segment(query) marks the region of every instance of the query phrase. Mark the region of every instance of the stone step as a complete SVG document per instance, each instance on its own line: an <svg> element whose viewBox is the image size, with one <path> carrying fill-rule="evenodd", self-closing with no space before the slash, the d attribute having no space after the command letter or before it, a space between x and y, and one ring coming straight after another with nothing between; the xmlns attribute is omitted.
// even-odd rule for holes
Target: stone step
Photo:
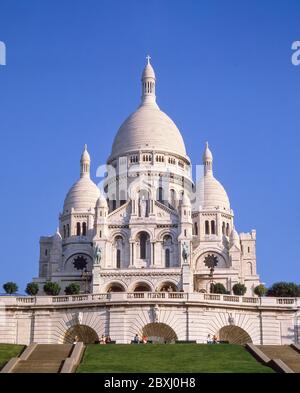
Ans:
<svg viewBox="0 0 300 393"><path fill-rule="evenodd" d="M289 345L258 345L257 347L263 352L271 359L280 359L289 367L295 372L299 373L300 371L300 353L299 353Z"/></svg>
<svg viewBox="0 0 300 393"><path fill-rule="evenodd" d="M27 360L20 360L14 369L12 373L58 373L63 365L64 361L71 353L73 345L69 344L53 344L39 344L34 350Z"/></svg>

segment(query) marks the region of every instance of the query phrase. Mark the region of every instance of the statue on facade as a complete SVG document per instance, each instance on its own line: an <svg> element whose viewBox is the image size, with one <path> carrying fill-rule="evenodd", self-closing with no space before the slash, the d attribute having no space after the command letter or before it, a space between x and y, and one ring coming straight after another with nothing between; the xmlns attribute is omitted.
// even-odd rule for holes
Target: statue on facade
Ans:
<svg viewBox="0 0 300 393"><path fill-rule="evenodd" d="M101 261L102 255L102 248L97 244L94 249L94 256L93 261L94 265L99 265Z"/></svg>
<svg viewBox="0 0 300 393"><path fill-rule="evenodd" d="M145 216L146 218L147 208L147 201L146 201L144 196L142 196L142 198L140 200L140 216L144 218Z"/></svg>
<svg viewBox="0 0 300 393"><path fill-rule="evenodd" d="M155 323L159 323L159 306L157 304L153 307L152 312L153 310L153 322Z"/></svg>
<svg viewBox="0 0 300 393"><path fill-rule="evenodd" d="M190 254L189 253L189 247L187 243L184 243L182 249L182 257L185 263L186 263L188 258Z"/></svg>

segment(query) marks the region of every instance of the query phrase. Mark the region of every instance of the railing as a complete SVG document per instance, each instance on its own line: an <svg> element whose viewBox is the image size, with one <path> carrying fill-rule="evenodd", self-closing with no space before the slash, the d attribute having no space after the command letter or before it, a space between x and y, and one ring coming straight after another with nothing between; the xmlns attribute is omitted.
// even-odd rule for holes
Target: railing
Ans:
<svg viewBox="0 0 300 393"><path fill-rule="evenodd" d="M297 299L291 298L276 298L277 304L281 304L288 305L295 304L295 300Z"/></svg>
<svg viewBox="0 0 300 393"><path fill-rule="evenodd" d="M300 298L250 297L230 295L214 294L210 294L195 292L191 293L183 292L113 292L109 293L88 294L57 296L22 296L18 297L10 296L0 296L0 306L18 306L22 307L31 306L35 306L42 307L60 305L65 306L76 303L81 304L93 303L93 304L110 302L114 303L131 302L155 302L160 301L168 303L181 303L185 302L217 304L239 304L240 307L245 306L261 307L300 308Z"/></svg>

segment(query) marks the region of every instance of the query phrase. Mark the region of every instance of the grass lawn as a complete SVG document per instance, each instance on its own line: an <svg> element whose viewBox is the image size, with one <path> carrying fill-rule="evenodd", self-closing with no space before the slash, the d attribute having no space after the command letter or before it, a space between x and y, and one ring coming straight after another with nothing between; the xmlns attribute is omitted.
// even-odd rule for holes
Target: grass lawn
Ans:
<svg viewBox="0 0 300 393"><path fill-rule="evenodd" d="M17 357L23 349L24 347L23 345L7 344L0 344L0 369L3 368L3 367L6 363L8 361L13 357Z"/></svg>
<svg viewBox="0 0 300 393"><path fill-rule="evenodd" d="M129 372L146 373L150 372L157 373L179 372L204 373L216 372L225 373L269 373L274 371L268 367L264 366L255 360L246 350L243 346L227 344L210 345L204 344L171 344L125 345L121 344L111 345L97 345L93 344L87 346L82 362L76 372L84 373L93 372L101 373L110 372L120 372L125 373Z"/></svg>

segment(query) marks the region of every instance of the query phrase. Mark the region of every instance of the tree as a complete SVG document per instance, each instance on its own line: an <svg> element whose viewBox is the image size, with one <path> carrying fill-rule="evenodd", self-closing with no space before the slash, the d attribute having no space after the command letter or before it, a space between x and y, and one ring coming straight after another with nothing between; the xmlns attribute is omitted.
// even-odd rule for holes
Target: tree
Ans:
<svg viewBox="0 0 300 393"><path fill-rule="evenodd" d="M233 285L232 289L234 294L235 295L239 296L243 296L246 293L247 289L245 285L241 283L236 283L238 284Z"/></svg>
<svg viewBox="0 0 300 393"><path fill-rule="evenodd" d="M12 282L8 282L3 285L3 288L7 294L11 294L9 295L16 293L18 291L18 287L16 283Z"/></svg>
<svg viewBox="0 0 300 393"><path fill-rule="evenodd" d="M266 294L268 290L263 284L260 284L254 288L254 292L256 295L260 297L265 295Z"/></svg>
<svg viewBox="0 0 300 393"><path fill-rule="evenodd" d="M52 296L56 296L59 295L61 289L57 282L47 282L44 286L44 292L48 295Z"/></svg>
<svg viewBox="0 0 300 393"><path fill-rule="evenodd" d="M211 293L222 294L226 294L227 292L227 291L223 284L221 283L212 283L211 286L210 291Z"/></svg>
<svg viewBox="0 0 300 393"><path fill-rule="evenodd" d="M77 283L72 283L68 285L65 289L65 294L68 295L75 295L80 293L80 285Z"/></svg>
<svg viewBox="0 0 300 393"><path fill-rule="evenodd" d="M31 283L28 283L26 288L25 291L28 295L32 296L36 296L39 290L39 288L38 284L34 282L29 282Z"/></svg>
<svg viewBox="0 0 300 393"><path fill-rule="evenodd" d="M300 295L300 286L295 283L291 282L279 282L275 283L268 289L267 296L276 297L299 297Z"/></svg>

